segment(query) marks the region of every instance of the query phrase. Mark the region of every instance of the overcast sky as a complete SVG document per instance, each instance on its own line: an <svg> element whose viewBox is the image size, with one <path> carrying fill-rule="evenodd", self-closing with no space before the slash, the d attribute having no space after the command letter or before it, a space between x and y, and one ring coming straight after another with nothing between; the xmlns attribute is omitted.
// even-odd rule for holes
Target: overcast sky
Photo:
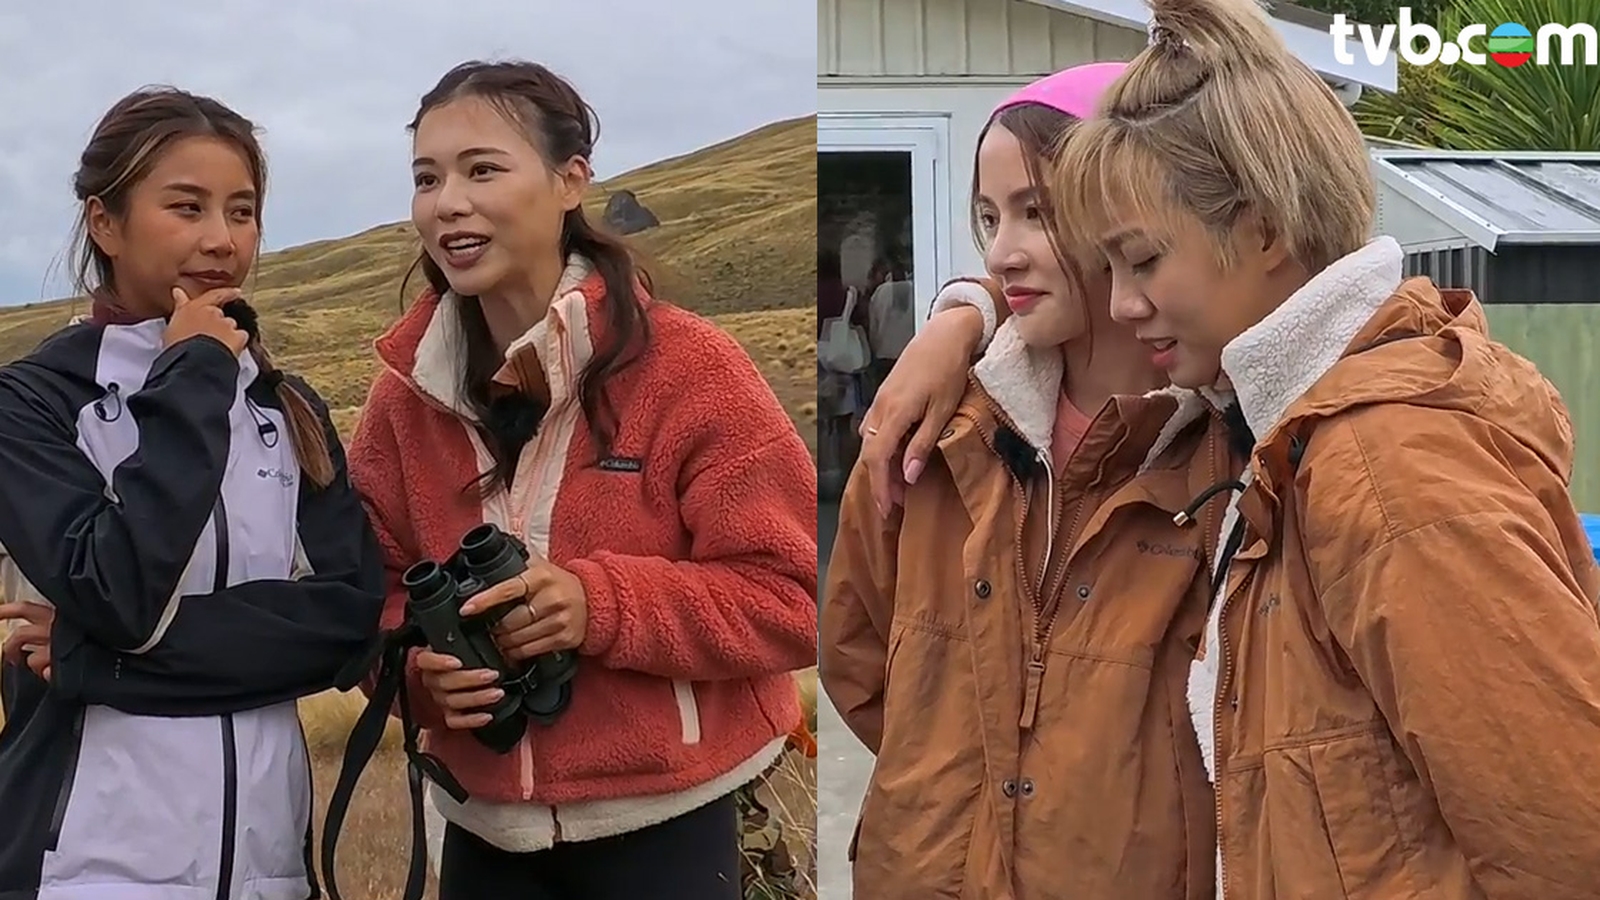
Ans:
<svg viewBox="0 0 1600 900"><path fill-rule="evenodd" d="M215 96L259 124L271 167L263 246L269 250L345 235L410 216L409 140L404 130L420 97L452 66L467 59L519 57L544 63L572 81L599 114L602 132L594 162L600 179L780 120L815 113L816 23L812 5L796 0L482 0L459 4L436 0L163 0L30 0L0 5L0 306L68 294L64 257L76 209L69 184L79 154L99 117L120 97L141 85L161 83Z"/></svg>

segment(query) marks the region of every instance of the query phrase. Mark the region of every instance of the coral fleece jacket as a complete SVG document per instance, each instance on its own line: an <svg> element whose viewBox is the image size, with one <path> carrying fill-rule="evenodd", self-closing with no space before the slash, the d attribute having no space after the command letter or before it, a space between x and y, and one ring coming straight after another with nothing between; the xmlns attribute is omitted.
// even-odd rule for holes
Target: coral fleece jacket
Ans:
<svg viewBox="0 0 1600 900"><path fill-rule="evenodd" d="M425 295L376 343L384 368L373 386L350 452L352 475L366 499L387 559L386 628L402 621L405 597L399 576L420 558L445 559L468 529L488 520L522 537L530 549L576 575L587 594L588 620L571 706L554 725L531 726L521 745L502 757L481 746L470 732L449 730L410 663L408 693L427 742L477 802L547 805L568 840L617 830L616 821L583 823L582 809L639 826L685 811L683 802L625 812L605 801L666 796L711 799L758 775L776 756L801 715L792 671L816 664L816 470L804 443L765 380L736 341L699 316L646 298L653 338L641 357L606 384L618 424L613 448L602 460L578 401L578 375L606 339L602 279L574 256L547 317L510 345L508 359L543 366L552 406L520 457L511 489L484 497L472 484L489 465L487 451L467 412L455 349L461 345L455 294Z"/></svg>

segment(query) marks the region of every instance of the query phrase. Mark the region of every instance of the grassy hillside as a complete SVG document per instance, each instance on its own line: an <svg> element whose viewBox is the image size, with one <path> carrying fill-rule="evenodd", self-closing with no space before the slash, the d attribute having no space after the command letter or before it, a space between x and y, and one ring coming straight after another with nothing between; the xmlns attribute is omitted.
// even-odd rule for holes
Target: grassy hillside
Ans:
<svg viewBox="0 0 1600 900"><path fill-rule="evenodd" d="M659 292L676 304L714 318L747 346L814 448L815 117L773 124L726 142L630 172L595 187L586 206L596 221L613 191L628 188L662 223L632 238L656 274ZM353 236L317 242L265 255L250 285L251 300L263 312L267 339L281 365L307 378L340 414L342 429L351 423L377 365L369 346L422 285L419 274L402 293L402 281L419 248L410 223L382 225ZM67 320L82 301L65 300L0 310L0 363L20 357Z"/></svg>

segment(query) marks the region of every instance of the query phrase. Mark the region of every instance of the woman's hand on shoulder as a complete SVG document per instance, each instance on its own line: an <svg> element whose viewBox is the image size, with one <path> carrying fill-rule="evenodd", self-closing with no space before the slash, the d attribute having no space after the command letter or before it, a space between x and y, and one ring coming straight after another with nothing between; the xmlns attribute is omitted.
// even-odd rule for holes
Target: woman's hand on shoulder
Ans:
<svg viewBox="0 0 1600 900"><path fill-rule="evenodd" d="M862 445L861 458L868 474L876 507L884 517L903 502L906 485L915 483L965 391L971 359L983 336L983 314L969 305L937 313L908 343L878 391L861 424Z"/></svg>

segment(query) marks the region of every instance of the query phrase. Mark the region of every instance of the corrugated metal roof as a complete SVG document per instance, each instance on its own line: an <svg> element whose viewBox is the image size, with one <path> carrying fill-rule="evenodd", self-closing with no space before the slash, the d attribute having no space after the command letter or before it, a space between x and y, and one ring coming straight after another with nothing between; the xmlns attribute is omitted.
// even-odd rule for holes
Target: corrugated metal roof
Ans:
<svg viewBox="0 0 1600 900"><path fill-rule="evenodd" d="M1422 206L1490 251L1502 244L1600 244L1600 153L1452 152L1374 149L1375 170L1381 182Z"/></svg>

